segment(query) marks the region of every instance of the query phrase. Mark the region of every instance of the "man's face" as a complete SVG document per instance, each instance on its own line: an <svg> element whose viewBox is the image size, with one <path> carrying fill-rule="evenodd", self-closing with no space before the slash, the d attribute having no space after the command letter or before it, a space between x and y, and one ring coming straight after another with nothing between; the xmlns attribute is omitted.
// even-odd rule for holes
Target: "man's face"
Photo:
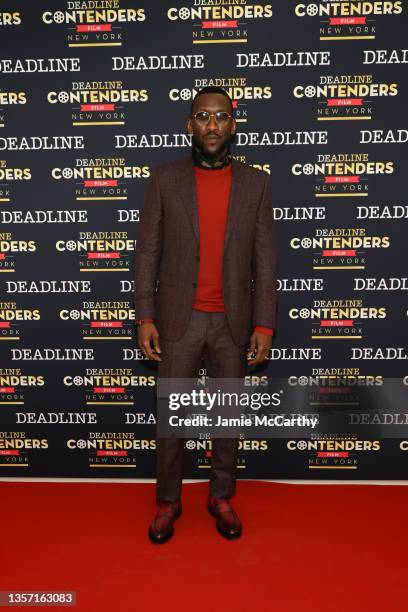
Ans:
<svg viewBox="0 0 408 612"><path fill-rule="evenodd" d="M229 100L223 95L218 93L207 93L199 96L194 105L192 112L192 116L188 119L187 126L187 132L193 136L193 140L203 152L206 155L211 158L217 159L226 153L231 136L236 132L236 123L234 118L230 118L224 123L217 124L214 116L210 117L209 123L202 124L195 120L193 116L200 111L206 111L211 114L220 111L231 113L231 108Z"/></svg>

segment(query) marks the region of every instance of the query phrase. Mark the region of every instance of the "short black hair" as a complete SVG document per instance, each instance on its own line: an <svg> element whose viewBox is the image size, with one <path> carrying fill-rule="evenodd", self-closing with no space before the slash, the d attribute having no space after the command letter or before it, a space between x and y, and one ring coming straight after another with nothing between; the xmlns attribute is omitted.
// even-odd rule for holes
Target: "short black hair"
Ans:
<svg viewBox="0 0 408 612"><path fill-rule="evenodd" d="M218 93L223 95L229 100L231 108L231 114L233 114L233 103L229 95L226 91L226 90L221 87L217 86L206 86L197 92L192 101L190 111L190 115L192 115L193 111L194 104L198 97L201 95L209 93Z"/></svg>

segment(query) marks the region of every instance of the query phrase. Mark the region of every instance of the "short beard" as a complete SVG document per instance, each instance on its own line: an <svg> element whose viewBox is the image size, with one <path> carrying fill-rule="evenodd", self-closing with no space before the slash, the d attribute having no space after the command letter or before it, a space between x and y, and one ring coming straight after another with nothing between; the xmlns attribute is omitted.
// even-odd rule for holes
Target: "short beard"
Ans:
<svg viewBox="0 0 408 612"><path fill-rule="evenodd" d="M221 155L224 150L227 152L229 147L230 141L224 144L224 146L222 150L217 154L211 152L203 151L202 147L200 145L197 141L194 134L192 136L192 142L193 146L195 146L200 150L203 155L209 159L215 160L216 159Z"/></svg>

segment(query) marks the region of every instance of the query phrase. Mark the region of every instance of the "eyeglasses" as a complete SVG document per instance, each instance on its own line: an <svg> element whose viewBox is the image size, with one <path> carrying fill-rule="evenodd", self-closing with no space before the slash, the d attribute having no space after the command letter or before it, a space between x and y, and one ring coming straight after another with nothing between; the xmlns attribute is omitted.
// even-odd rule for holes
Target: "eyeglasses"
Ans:
<svg viewBox="0 0 408 612"><path fill-rule="evenodd" d="M206 111L199 111L193 115L194 119L199 123L204 125L209 122L211 117L214 117L217 124L222 125L226 123L232 115L224 111L218 111L215 113L211 113L211 114Z"/></svg>

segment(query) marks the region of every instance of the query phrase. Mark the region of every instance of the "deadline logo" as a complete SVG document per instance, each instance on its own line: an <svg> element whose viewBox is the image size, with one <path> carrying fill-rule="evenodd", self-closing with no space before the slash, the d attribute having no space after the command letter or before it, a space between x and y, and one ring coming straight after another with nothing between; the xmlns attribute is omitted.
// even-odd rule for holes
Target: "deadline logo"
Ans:
<svg viewBox="0 0 408 612"><path fill-rule="evenodd" d="M298 99L307 99L316 100L316 120L321 121L364 120L371 120L373 111L373 98L397 96L398 92L398 83L375 83L373 74L358 74L356 75L320 75L318 84L296 85L293 90L293 96Z"/></svg>
<svg viewBox="0 0 408 612"><path fill-rule="evenodd" d="M66 2L66 10L46 11L42 12L42 21L47 25L66 25L66 39L69 47L93 47L122 46L123 38L123 24L146 21L145 8L120 8L120 0L74 0Z"/></svg>
<svg viewBox="0 0 408 612"><path fill-rule="evenodd" d="M83 158L74 160L74 167L54 167L51 171L52 179L59 181L70 181L74 183L74 193L76 201L122 201L128 199L128 180L150 178L150 166L140 166L130 165L123 156L116 158Z"/></svg>
<svg viewBox="0 0 408 612"><path fill-rule="evenodd" d="M379 319L384 319L387 315L387 311L385 307L367 307L363 305L363 300L359 299L334 299L330 300L314 300L311 308L302 307L289 309L289 318L296 321L303 320L312 320L311 340L341 340L345 339L354 340L363 338L363 329L362 320Z"/></svg>
<svg viewBox="0 0 408 612"><path fill-rule="evenodd" d="M232 100L234 115L236 122L245 123L248 118L248 101L255 101L270 100L272 96L271 86L253 85L248 84L248 77L219 77L210 79L195 79L193 88L182 88L184 89L174 88L170 89L168 98L172 101L185 101L192 100L199 90L209 85L215 85L223 88L228 94Z"/></svg>
<svg viewBox="0 0 408 612"><path fill-rule="evenodd" d="M12 193L11 184L17 181L31 180L32 176L31 169L26 167L22 168L7 167L7 160L0 160L0 202L12 202Z"/></svg>
<svg viewBox="0 0 408 612"><path fill-rule="evenodd" d="M298 452L308 452L308 469L358 469L358 453L363 452L372 452L379 451L381 447L379 440L359 440L356 434L312 434L310 439L306 440L289 440L287 443L288 450Z"/></svg>
<svg viewBox="0 0 408 612"><path fill-rule="evenodd" d="M98 432L89 432L87 439L77 439L69 438L66 442L68 449L77 452L88 451L88 466L91 468L136 468L136 462L138 451L141 452L155 450L156 446L156 440L136 439L134 432Z"/></svg>
<svg viewBox="0 0 408 612"><path fill-rule="evenodd" d="M193 7L172 7L167 10L167 17L171 22L186 21L192 21L192 44L248 43L248 30L247 26L248 20L271 18L273 14L272 4L253 4L245 0L241 0L239 5L231 3L231 0L218 0L216 4L209 0L193 0Z"/></svg>
<svg viewBox="0 0 408 612"><path fill-rule="evenodd" d="M290 239L290 247L303 254L304 250L312 251L311 258L314 270L357 270L365 269L367 261L366 250L390 248L390 236L374 236L366 235L366 228L316 228L314 237L305 236L301 237L297 236Z"/></svg>
<svg viewBox="0 0 408 612"><path fill-rule="evenodd" d="M394 161L370 161L368 153L338 153L336 154L317 154L317 162L297 163L293 164L291 169L294 176L307 176L315 178L315 197L366 197L370 194L368 181L370 176L382 176L392 174L394 170Z"/></svg>
<svg viewBox="0 0 408 612"><path fill-rule="evenodd" d="M40 310L37 308L30 309L21 307L14 301L10 301L6 302L0 302L0 336L1 340L12 341L17 341L21 339L21 323L28 321L38 321L41 317Z"/></svg>
<svg viewBox="0 0 408 612"><path fill-rule="evenodd" d="M64 386L74 391L79 391L84 394L84 401L86 405L97 406L109 405L122 406L133 406L135 403L134 387L151 387L156 385L156 378L153 376L136 375L132 368L87 368L83 373L64 376L63 381Z"/></svg>
<svg viewBox="0 0 408 612"><path fill-rule="evenodd" d="M4 233L0 233L0 272L10 273L16 271L16 259L15 255L23 253L24 254L35 252L37 248L36 242L33 240L24 240L14 239L13 235L9 232Z"/></svg>
<svg viewBox="0 0 408 612"><path fill-rule="evenodd" d="M30 451L38 451L48 449L48 438L33 438L27 437L33 434L23 431L0 431L0 461L1 467L29 467Z"/></svg>
<svg viewBox="0 0 408 612"><path fill-rule="evenodd" d="M51 104L69 104L71 108L71 120L73 126L96 126L125 125L125 104L146 102L149 98L147 89L135 89L125 87L123 81L89 81L87 82L72 82L70 90L51 91L47 92L47 101Z"/></svg>
<svg viewBox="0 0 408 612"><path fill-rule="evenodd" d="M320 22L319 32L321 40L329 41L334 40L357 40L362 39L371 40L376 38L376 20L378 16L398 15L402 13L402 0L397 0L330 0L325 2L313 3L299 3L295 5L294 13L298 17L318 17Z"/></svg>
<svg viewBox="0 0 408 612"><path fill-rule="evenodd" d="M0 370L0 405L25 405L25 391L37 387L43 387L45 384L44 375L28 374L24 373L20 368L4 368Z"/></svg>
<svg viewBox="0 0 408 612"><path fill-rule="evenodd" d="M59 311L59 316L62 321L75 321L81 326L82 340L132 340L134 327L135 313L129 301L118 302L105 301L103 302L83 302L80 308L64 308Z"/></svg>
<svg viewBox="0 0 408 612"><path fill-rule="evenodd" d="M6 118L4 106L8 106L23 105L27 103L27 91L2 91L0 88L0 129L6 126L5 122Z"/></svg>
<svg viewBox="0 0 408 612"><path fill-rule="evenodd" d="M56 245L56 250L61 253L70 252L79 252L79 272L129 272L131 261L136 245L136 239L128 238L128 231L107 231L105 232L79 232L77 239L63 240L57 240Z"/></svg>

